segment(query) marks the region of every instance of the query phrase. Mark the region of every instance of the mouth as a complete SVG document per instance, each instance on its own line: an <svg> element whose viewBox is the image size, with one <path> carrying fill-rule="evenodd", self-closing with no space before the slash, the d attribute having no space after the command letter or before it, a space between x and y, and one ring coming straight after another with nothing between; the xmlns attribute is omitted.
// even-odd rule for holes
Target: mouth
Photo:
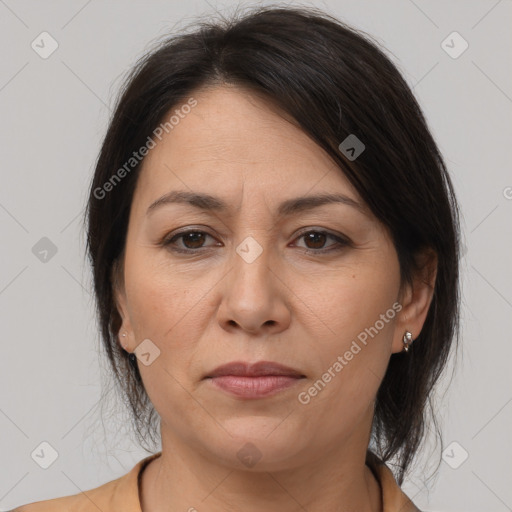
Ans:
<svg viewBox="0 0 512 512"><path fill-rule="evenodd" d="M226 392L239 398L250 399L261 398L274 395L291 387L297 385L306 376L299 371L275 362L263 361L253 364L237 361L220 366L203 378L211 382L215 389Z"/></svg>
<svg viewBox="0 0 512 512"><path fill-rule="evenodd" d="M240 361L236 361L218 367L204 378L211 378L227 376L252 377L277 376L293 377L297 378L306 377L300 372L290 367L285 366L278 363L267 361L262 361L252 364Z"/></svg>

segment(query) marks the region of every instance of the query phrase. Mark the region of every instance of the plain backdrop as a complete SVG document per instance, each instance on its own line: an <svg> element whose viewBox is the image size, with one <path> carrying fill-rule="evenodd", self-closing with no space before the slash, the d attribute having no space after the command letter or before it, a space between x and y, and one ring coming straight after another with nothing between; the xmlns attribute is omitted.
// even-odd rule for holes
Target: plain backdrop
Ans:
<svg viewBox="0 0 512 512"><path fill-rule="evenodd" d="M102 391L101 360L91 292L91 275L84 254L83 210L94 164L122 77L155 40L191 21L196 15L233 12L236 2L211 0L165 1L30 1L0 0L0 109L1 170L0 219L2 245L0 275L1 346L0 369L0 510L8 510L24 503L78 493L125 474L147 453L130 438L126 419L114 405L100 416L99 402ZM512 509L512 380L511 376L512 342L509 326L512 315L512 179L510 146L512 142L512 2L508 0L454 1L396 0L390 1L328 0L300 4L314 5L373 35L387 50L414 91L449 168L462 209L464 256L462 263L462 349L451 381L451 366L436 397L444 446L448 447L435 478L426 478L436 469L442 450L424 453L402 488L423 511L500 512ZM34 454L46 447L46 454L55 449L57 459L46 469L40 467ZM59 46L48 58L41 57L41 36ZM404 211L404 215L421 215L421 211Z"/></svg>

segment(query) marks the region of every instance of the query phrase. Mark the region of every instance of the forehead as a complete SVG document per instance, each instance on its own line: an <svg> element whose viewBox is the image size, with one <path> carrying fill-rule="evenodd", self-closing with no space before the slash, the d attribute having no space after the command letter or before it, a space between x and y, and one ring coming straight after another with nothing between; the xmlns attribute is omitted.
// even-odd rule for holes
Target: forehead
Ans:
<svg viewBox="0 0 512 512"><path fill-rule="evenodd" d="M343 192L362 203L356 191L330 156L303 132L292 118L263 97L250 91L230 86L218 86L214 88L202 89L190 95L198 102L189 112L180 116L179 120L148 153L143 162L134 201L146 207L162 194L174 189L187 189L191 192L208 191L227 197L240 198L242 189L249 200L251 196L263 197L269 205L290 196L304 195L310 192ZM182 103L174 106L168 117L188 101L187 97Z"/></svg>

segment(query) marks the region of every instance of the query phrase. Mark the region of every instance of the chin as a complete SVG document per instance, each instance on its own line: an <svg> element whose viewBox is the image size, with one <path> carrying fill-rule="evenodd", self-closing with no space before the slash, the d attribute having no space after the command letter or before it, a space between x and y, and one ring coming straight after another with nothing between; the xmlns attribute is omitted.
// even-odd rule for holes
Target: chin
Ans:
<svg viewBox="0 0 512 512"><path fill-rule="evenodd" d="M292 429L293 425L284 426L288 420L283 420L284 416L279 418L257 417L253 416L232 418L231 420L220 422L224 428L216 427L214 439L204 435L201 440L204 449L212 453L214 460L232 469L238 469L254 471L277 471L291 467L303 451L298 443L299 439L304 444L304 437Z"/></svg>

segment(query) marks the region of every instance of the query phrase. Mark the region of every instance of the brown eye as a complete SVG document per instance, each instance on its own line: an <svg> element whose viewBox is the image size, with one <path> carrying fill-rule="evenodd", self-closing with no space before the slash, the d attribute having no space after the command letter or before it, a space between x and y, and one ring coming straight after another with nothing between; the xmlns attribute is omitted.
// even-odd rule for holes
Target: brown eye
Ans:
<svg viewBox="0 0 512 512"><path fill-rule="evenodd" d="M305 253L320 254L342 249L344 247L351 244L349 240L326 231L318 230L310 230L301 234L297 239L304 239L305 247ZM173 251L188 254L198 253L203 249L217 245L222 245L219 243L215 244L205 245L207 237L214 239L212 236L205 232L197 230L189 230L177 234L163 241L162 245L168 247ZM330 239L335 241L325 248L326 243Z"/></svg>
<svg viewBox="0 0 512 512"><path fill-rule="evenodd" d="M202 246L204 242L205 237L205 233L199 232L188 232L181 235L184 244L186 248L192 249L196 249Z"/></svg>
<svg viewBox="0 0 512 512"><path fill-rule="evenodd" d="M325 243L327 237L325 233L317 232L310 232L304 235L307 247L315 249L321 249Z"/></svg>
<svg viewBox="0 0 512 512"><path fill-rule="evenodd" d="M322 230L310 230L301 234L297 239L304 239L305 247L307 253L324 253L343 248L345 246L350 245L349 240ZM335 241L335 243L325 247L326 242L329 238Z"/></svg>
<svg viewBox="0 0 512 512"><path fill-rule="evenodd" d="M189 230L177 234L166 240L161 244L164 246L169 246L174 251L186 253L190 253L197 252L201 249L209 246L203 246L207 237L213 238L209 234L202 231L194 230ZM180 244L176 243L181 240Z"/></svg>

